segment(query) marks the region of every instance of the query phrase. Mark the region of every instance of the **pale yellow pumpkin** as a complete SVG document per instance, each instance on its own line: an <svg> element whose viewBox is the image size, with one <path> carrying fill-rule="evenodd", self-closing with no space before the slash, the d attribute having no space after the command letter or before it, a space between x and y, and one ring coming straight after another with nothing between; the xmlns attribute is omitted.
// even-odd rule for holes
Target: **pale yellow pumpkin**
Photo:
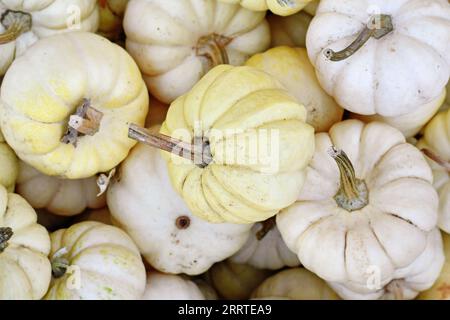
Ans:
<svg viewBox="0 0 450 320"><path fill-rule="evenodd" d="M246 62L246 65L258 68L268 73L273 76L282 83L289 92L296 98L299 103L304 105L307 111L307 123L314 127L316 132L321 132L326 131L335 123L340 121L343 115L344 110L321 88L316 76L314 68L309 61L306 49L302 48L292 48L285 46L281 46L269 50L263 53L255 55Z"/></svg>
<svg viewBox="0 0 450 320"><path fill-rule="evenodd" d="M47 231L41 225L37 224L37 217L34 210L23 198L16 194L8 193L4 187L0 185L0 300L13 299L39 299L43 297L47 291L51 277L51 268L50 263L47 257L50 251L50 239Z"/></svg>
<svg viewBox="0 0 450 320"><path fill-rule="evenodd" d="M15 185L19 170L19 163L17 158L14 152L8 145L5 140L0 130L0 185L3 185L10 192L14 191Z"/></svg>
<svg viewBox="0 0 450 320"><path fill-rule="evenodd" d="M80 32L72 32L53 36L40 40L22 56L14 61L3 80L0 96L0 122L5 139L21 159L45 174L74 179L87 178L99 172L109 171L124 159L135 142L127 137L129 122L144 124L148 108L148 94L144 83L136 65L129 55L122 48L95 34ZM76 109L84 110L86 114L77 115ZM89 130L90 134L80 135L82 129ZM68 132L68 123L72 123Z"/></svg>
<svg viewBox="0 0 450 320"><path fill-rule="evenodd" d="M293 14L301 10L313 0L219 0L223 2L234 3L240 3L244 7L256 11L264 11L269 10L278 15L285 16Z"/></svg>
<svg viewBox="0 0 450 320"><path fill-rule="evenodd" d="M203 139L204 146L203 152L210 153L209 163L205 163L205 158L191 160L181 158L176 155L164 152L173 186L186 202L192 213L203 219L214 222L250 223L267 219L294 202L304 183L304 169L310 161L314 148L313 128L305 122L307 115L305 108L290 95L275 78L264 72L252 67L237 67L222 65L212 70L187 94L176 100L169 109L166 119L160 132L188 143L192 142L194 137Z"/></svg>

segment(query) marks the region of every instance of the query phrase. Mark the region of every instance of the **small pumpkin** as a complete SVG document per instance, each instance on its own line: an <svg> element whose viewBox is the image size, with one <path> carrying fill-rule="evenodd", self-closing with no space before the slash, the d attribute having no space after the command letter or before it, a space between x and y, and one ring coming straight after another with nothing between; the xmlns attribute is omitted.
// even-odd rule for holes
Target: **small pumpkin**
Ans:
<svg viewBox="0 0 450 320"><path fill-rule="evenodd" d="M273 273L269 270L258 269L246 264L241 264L233 263L230 259L213 265L206 275L206 277L221 298L231 300L241 300L248 299L255 288Z"/></svg>
<svg viewBox="0 0 450 320"><path fill-rule="evenodd" d="M288 248L297 253L302 264L323 279L349 288L353 291L378 297L382 295L383 291L366 284L375 268L380 279L380 286L383 287L396 278L400 271L414 263L426 248L428 235L435 227L437 222L438 196L432 185L433 178L431 170L420 150L406 142L400 131L383 123L375 122L367 124L357 120L347 120L334 125L329 132L316 134L316 150L312 161L308 167L306 181L297 202L277 215L277 225Z"/></svg>
<svg viewBox="0 0 450 320"><path fill-rule="evenodd" d="M336 99L337 103L347 110L362 115L377 115L387 118L387 122L397 126L395 117L400 117L398 127L403 132L407 123L411 130L424 124L438 108L443 95L444 88L450 75L450 6L447 0L404 0L400 1L382 0L374 6L372 2L355 0L346 1L334 0L322 0L308 30L307 37L307 46L309 58L315 67L319 81L324 89Z"/></svg>
<svg viewBox="0 0 450 320"><path fill-rule="evenodd" d="M75 224L67 229L61 229L52 233L51 238L52 245L51 256L53 279L45 299L50 300L118 300L139 299L144 292L146 283L146 272L138 250L136 246L127 234L118 228L97 222L89 221Z"/></svg>
<svg viewBox="0 0 450 320"><path fill-rule="evenodd" d="M87 208L97 209L106 206L106 199L105 195L97 196L98 192L96 177L72 180L68 179L62 179L45 175L20 160L19 169L19 175L17 181L17 193L24 197L35 209L40 209L44 208L49 212L59 215L66 216L70 216L78 214L82 212Z"/></svg>
<svg viewBox="0 0 450 320"><path fill-rule="evenodd" d="M18 160L14 152L5 141L0 130L0 185L3 185L10 192L14 191L15 185L19 170Z"/></svg>
<svg viewBox="0 0 450 320"><path fill-rule="evenodd" d="M99 14L96 0L0 0L0 75L4 75L7 69L15 57L22 55L26 50L30 46L39 39L58 33L70 32L75 30L93 32L97 30L99 22Z"/></svg>
<svg viewBox="0 0 450 320"><path fill-rule="evenodd" d="M296 47L306 47L306 36L307 30L312 19L312 16L302 10L296 14L285 17L280 16L276 15L270 15L266 18L270 26L271 36L271 47L285 46Z"/></svg>
<svg viewBox="0 0 450 320"><path fill-rule="evenodd" d="M257 223L252 227L251 234L246 243L237 253L230 258L232 262L240 264L246 264L261 269L277 270L287 266L292 267L298 266L300 263L296 254L289 250L285 244L278 229L275 224L275 219L272 218L261 223Z"/></svg>
<svg viewBox="0 0 450 320"><path fill-rule="evenodd" d="M130 0L126 10L123 24L126 35L126 48L136 61L140 68L150 92L158 99L165 103L169 103L190 90L196 82L213 67L219 64L241 65L252 55L268 48L270 43L270 30L264 12L254 12L240 7L236 4L221 3L216 0L183 0L171 1L149 0Z"/></svg>
<svg viewBox="0 0 450 320"><path fill-rule="evenodd" d="M198 218L191 213L181 198L172 187L168 176L166 164L159 151L153 148L140 144L133 149L128 157L121 165L118 173L107 190L107 203L115 223L120 226L133 238L147 262L155 268L164 273L184 273L190 275L200 274L208 270L214 262L223 260L232 255L243 246L249 235L251 225L239 225L226 223L218 224L213 224Z"/></svg>
<svg viewBox="0 0 450 320"><path fill-rule="evenodd" d="M247 66L255 67L264 71L273 76L282 83L289 92L296 98L298 102L304 105L307 111L307 123L314 127L316 132L328 131L331 126L342 119L344 110L321 88L316 76L314 69L308 59L306 49L302 48L292 48L285 46L270 49L263 53L254 55L246 63Z"/></svg>
<svg viewBox="0 0 450 320"><path fill-rule="evenodd" d="M99 22L98 33L102 35L111 40L116 41L122 40L123 32L123 28L122 23L125 10L129 0L98 0L99 12Z"/></svg>
<svg viewBox="0 0 450 320"><path fill-rule="evenodd" d="M439 195L439 213L438 226L445 232L450 233L450 109L439 112L425 128L422 136L417 145L418 148L424 150L427 159L433 171L434 180L433 184Z"/></svg>
<svg viewBox="0 0 450 320"><path fill-rule="evenodd" d="M206 300L202 292L194 282L182 276L176 275L165 274L158 272L149 272L147 276L147 283L146 288L141 300Z"/></svg>
<svg viewBox="0 0 450 320"><path fill-rule="evenodd" d="M23 198L16 194L12 193L8 193L4 187L0 185L0 300L19 299L39 299L43 297L47 291L51 277L51 268L50 263L47 257L50 251L50 239L47 231L41 225L37 224L37 217L34 210Z"/></svg>
<svg viewBox="0 0 450 320"><path fill-rule="evenodd" d="M314 129L306 123L306 110L282 86L277 80L268 74L255 68L246 66L240 67L221 65L212 70L187 94L177 99L170 107L159 134L152 134L136 126L130 126L129 136L140 141L165 150L163 154L167 162L170 179L174 188L182 197L193 214L210 222L251 223L265 220L276 214L279 210L292 204L298 196L304 180L304 169L310 161L314 147Z"/></svg>
<svg viewBox="0 0 450 320"><path fill-rule="evenodd" d="M336 293L321 279L309 271L303 268L289 268L281 271L263 281L253 292L251 296L254 299L276 299L305 300L335 300L339 299Z"/></svg>
<svg viewBox="0 0 450 320"><path fill-rule="evenodd" d="M295 13L301 10L313 0L221 0L219 1L230 3L238 3L242 6L248 9L256 11L263 11L270 10L275 14L283 16L287 16Z"/></svg>
<svg viewBox="0 0 450 320"><path fill-rule="evenodd" d="M444 265L438 278L435 282L431 288L420 293L417 299L422 300L450 300L450 235L442 232L443 246L444 246L445 260Z"/></svg>
<svg viewBox="0 0 450 320"><path fill-rule="evenodd" d="M124 159L135 142L127 137L128 123L133 122L143 124L148 110L148 94L138 69L131 57L122 48L95 34L82 32L71 32L42 39L12 64L3 80L0 96L0 122L4 137L20 158L46 175L53 175L73 179L87 178L99 172L107 172Z"/></svg>

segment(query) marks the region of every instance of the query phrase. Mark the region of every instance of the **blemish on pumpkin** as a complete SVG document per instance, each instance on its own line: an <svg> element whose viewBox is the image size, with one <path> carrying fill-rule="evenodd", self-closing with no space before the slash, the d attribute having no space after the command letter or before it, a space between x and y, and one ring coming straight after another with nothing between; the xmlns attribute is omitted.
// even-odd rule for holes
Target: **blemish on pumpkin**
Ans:
<svg viewBox="0 0 450 320"><path fill-rule="evenodd" d="M187 216L180 216L176 219L175 223L176 227L181 230L186 229L190 226L190 218Z"/></svg>

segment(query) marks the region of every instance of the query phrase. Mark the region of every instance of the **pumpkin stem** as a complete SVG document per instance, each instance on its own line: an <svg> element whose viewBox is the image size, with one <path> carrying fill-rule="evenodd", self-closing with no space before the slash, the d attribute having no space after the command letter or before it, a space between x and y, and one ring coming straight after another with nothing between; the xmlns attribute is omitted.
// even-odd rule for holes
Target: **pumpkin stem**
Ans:
<svg viewBox="0 0 450 320"><path fill-rule="evenodd" d="M296 5L295 4L292 0L277 0L277 2L280 6L284 7L286 6L292 8Z"/></svg>
<svg viewBox="0 0 450 320"><path fill-rule="evenodd" d="M74 145L76 148L79 134L92 136L98 132L100 126L100 122L103 116L103 113L92 107L89 99L83 99L83 102L69 118L68 124L68 128L61 140L63 143L70 144Z"/></svg>
<svg viewBox="0 0 450 320"><path fill-rule="evenodd" d="M368 204L368 192L367 187L364 181L356 178L355 170L350 160L344 151L336 148L333 145L329 151L330 155L336 162L340 172L340 187L334 198L338 205L349 212L361 209Z"/></svg>
<svg viewBox="0 0 450 320"><path fill-rule="evenodd" d="M69 262L65 256L68 252L66 248L64 247L60 249L53 255L53 256L51 260L52 274L54 278L59 278L63 276L66 272L69 266Z"/></svg>
<svg viewBox="0 0 450 320"><path fill-rule="evenodd" d="M450 172L450 162L447 161L441 158L440 156L429 149L425 148L424 148L420 150L429 158L435 162L439 165L443 167L447 172Z"/></svg>
<svg viewBox="0 0 450 320"><path fill-rule="evenodd" d="M214 33L210 35L201 37L198 41L196 48L196 55L206 57L209 63L204 68L205 73L215 66L222 64L229 64L229 60L227 52L225 47L232 41L232 38L227 37L220 35Z"/></svg>
<svg viewBox="0 0 450 320"><path fill-rule="evenodd" d="M0 23L5 27L6 31L0 35L0 44L4 44L12 41L18 38L21 34L26 32L31 29L32 22L32 18L30 14L24 12L11 10L7 10L0 16Z"/></svg>
<svg viewBox="0 0 450 320"><path fill-rule="evenodd" d="M267 233L275 227L276 223L275 217L272 217L266 220L261 223L262 225L261 229L256 233L256 237L258 241L260 241L265 237Z"/></svg>
<svg viewBox="0 0 450 320"><path fill-rule="evenodd" d="M324 52L325 57L332 61L341 61L351 56L357 51L372 37L376 39L380 39L394 30L391 15L377 14L372 16L367 24L363 29L358 35L356 39L347 47L340 51L336 52L329 48L327 48Z"/></svg>
<svg viewBox="0 0 450 320"><path fill-rule="evenodd" d="M183 158L193 161L195 165L201 168L204 168L213 161L208 141L203 141L203 139L194 139L194 143L188 143L160 133L153 133L146 129L134 124L130 124L128 133L128 137L130 138L157 148L166 151Z"/></svg>
<svg viewBox="0 0 450 320"><path fill-rule="evenodd" d="M4 251L8 245L8 241L10 240L13 235L13 232L11 228L9 227L0 227L0 253Z"/></svg>

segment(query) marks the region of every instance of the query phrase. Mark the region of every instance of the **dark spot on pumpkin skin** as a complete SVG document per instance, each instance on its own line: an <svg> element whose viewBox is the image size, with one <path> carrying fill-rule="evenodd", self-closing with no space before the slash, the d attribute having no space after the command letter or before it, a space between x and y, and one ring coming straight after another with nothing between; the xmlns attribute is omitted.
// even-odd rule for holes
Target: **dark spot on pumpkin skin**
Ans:
<svg viewBox="0 0 450 320"><path fill-rule="evenodd" d="M187 216L180 216L176 219L175 223L176 227L181 230L187 229L190 225L191 221L189 217Z"/></svg>

